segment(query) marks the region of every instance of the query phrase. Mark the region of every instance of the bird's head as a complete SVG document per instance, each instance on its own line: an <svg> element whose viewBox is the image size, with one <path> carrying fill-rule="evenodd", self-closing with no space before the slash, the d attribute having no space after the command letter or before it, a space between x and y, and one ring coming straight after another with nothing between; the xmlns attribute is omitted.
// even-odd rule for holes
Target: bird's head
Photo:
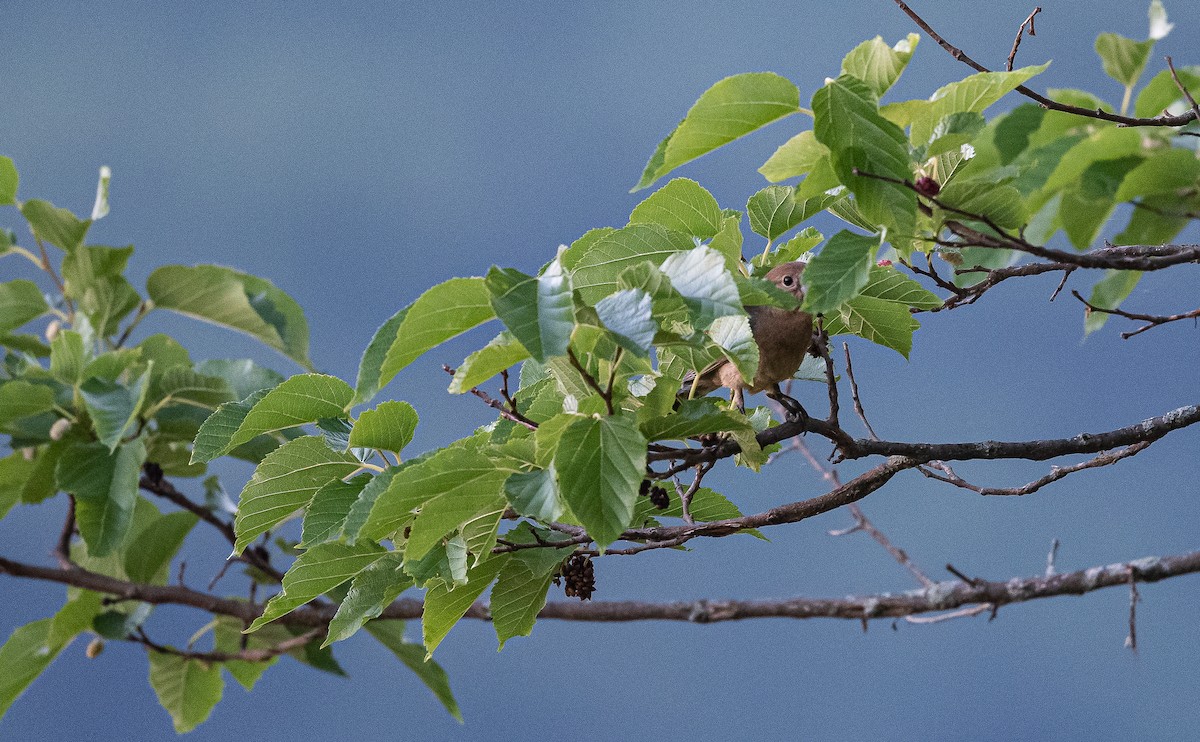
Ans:
<svg viewBox="0 0 1200 742"><path fill-rule="evenodd" d="M804 293L801 284L801 276L806 264L799 261L795 261L781 264L771 269L765 276L766 280L774 282L779 288L799 298L803 298Z"/></svg>

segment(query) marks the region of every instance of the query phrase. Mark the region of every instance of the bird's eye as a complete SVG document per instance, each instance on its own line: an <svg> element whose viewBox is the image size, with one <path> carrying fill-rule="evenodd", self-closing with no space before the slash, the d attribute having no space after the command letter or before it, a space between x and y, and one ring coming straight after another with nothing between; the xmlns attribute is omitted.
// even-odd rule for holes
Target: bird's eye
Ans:
<svg viewBox="0 0 1200 742"><path fill-rule="evenodd" d="M781 279L784 286L792 286L794 282L793 276L785 276Z"/></svg>

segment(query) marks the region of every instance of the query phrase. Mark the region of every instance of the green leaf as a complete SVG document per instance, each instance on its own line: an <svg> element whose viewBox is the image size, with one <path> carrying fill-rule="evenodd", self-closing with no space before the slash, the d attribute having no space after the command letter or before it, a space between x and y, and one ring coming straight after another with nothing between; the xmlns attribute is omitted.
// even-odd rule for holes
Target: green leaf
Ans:
<svg viewBox="0 0 1200 742"><path fill-rule="evenodd" d="M454 394L464 393L490 378L530 357L529 352L513 334L506 330L495 337L483 348L469 355L458 367L448 388L448 392Z"/></svg>
<svg viewBox="0 0 1200 742"><path fill-rule="evenodd" d="M1115 207L1114 197L1126 174L1138 166L1142 159L1139 155L1131 155L1123 158L1100 160L1094 162L1086 169L1078 182L1064 192L1059 212L1059 221L1076 249L1085 249L1097 239L1101 230Z"/></svg>
<svg viewBox="0 0 1200 742"><path fill-rule="evenodd" d="M932 132L924 155L928 158L959 150L964 144L968 144L985 126L986 122L981 114L973 112L949 114L936 124Z"/></svg>
<svg viewBox="0 0 1200 742"><path fill-rule="evenodd" d="M742 517L741 511L723 495L706 487L701 487L693 494L689 509L692 519L698 522L710 522ZM677 497L672 497L670 505L666 510L660 511L660 515L666 517L682 517L682 503Z"/></svg>
<svg viewBox="0 0 1200 742"><path fill-rule="evenodd" d="M66 641L56 642L50 641L55 618L45 618L25 625L15 629L0 649L0 718L24 691L50 664L65 646Z"/></svg>
<svg viewBox="0 0 1200 742"><path fill-rule="evenodd" d="M821 210L813 201L797 201L795 188L788 186L769 186L752 195L746 204L752 231L772 241Z"/></svg>
<svg viewBox="0 0 1200 742"><path fill-rule="evenodd" d="M1139 164L1126 174L1115 194L1115 200L1119 202L1126 201L1139 197L1158 194L1174 194L1178 191L1195 187L1200 178L1200 162L1193 151L1179 148L1167 148L1156 152L1150 157Z"/></svg>
<svg viewBox="0 0 1200 742"><path fill-rule="evenodd" d="M553 468L514 473L505 481L504 490L506 497L515 510L522 515L544 521L558 521L564 513L564 505L558 491Z"/></svg>
<svg viewBox="0 0 1200 742"><path fill-rule="evenodd" d="M41 292L34 282L23 279L0 283L0 332L7 333L46 313L49 309Z"/></svg>
<svg viewBox="0 0 1200 742"><path fill-rule="evenodd" d="M803 281L806 287L805 309L815 314L830 312L859 294L868 283L875 254L879 247L878 238L859 235L843 230L831 237L822 250L808 263L803 274Z"/></svg>
<svg viewBox="0 0 1200 742"><path fill-rule="evenodd" d="M171 715L176 732L181 734L190 731L207 719L222 696L224 684L219 665L166 653L151 651L148 655L150 664L149 679L161 705Z"/></svg>
<svg viewBox="0 0 1200 742"><path fill-rule="evenodd" d="M67 255L62 261L62 273L67 285L69 293L73 296L80 296L85 289L103 278L119 276L125 271L129 258L133 251L133 245L120 248L90 246L80 248Z"/></svg>
<svg viewBox="0 0 1200 742"><path fill-rule="evenodd" d="M500 495L502 484L508 473L497 468L495 462L481 452L460 446L451 446L397 472L384 492L379 495L362 530L364 536L374 539L384 538L398 529L419 509L424 509L436 500L443 500L445 505L435 505L428 522L421 524L419 531L415 523L413 536L420 536L420 542L415 550L411 541L406 552L411 560L420 558L446 530L433 535L441 526L462 515L455 525L465 520L466 516L487 506ZM454 505L455 500L464 503L461 507Z"/></svg>
<svg viewBox="0 0 1200 742"><path fill-rule="evenodd" d="M910 307L929 310L939 307L944 303L936 295L925 289L917 282L901 273L894 268L875 265L871 267L867 284L862 290L861 295L876 298Z"/></svg>
<svg viewBox="0 0 1200 742"><path fill-rule="evenodd" d="M743 237L740 227L741 216L725 216L720 230L707 245L723 255L726 262L726 266L731 272L738 270L742 260L742 249Z"/></svg>
<svg viewBox="0 0 1200 742"><path fill-rule="evenodd" d="M419 419L415 410L408 402L398 401L385 401L372 410L365 410L356 422L350 436L350 446L378 449L398 453L411 442Z"/></svg>
<svg viewBox="0 0 1200 742"><path fill-rule="evenodd" d="M301 374L289 379L263 394L256 392L241 403L223 404L205 423L197 437L192 459L195 462L206 462L225 454L259 435L296 427L308 423L313 423L323 418L334 418L342 416L351 404L354 392L345 382L335 377L321 374ZM243 404L249 407L243 418L237 419Z"/></svg>
<svg viewBox="0 0 1200 742"><path fill-rule="evenodd" d="M553 460L560 492L573 513L602 550L618 538L629 525L640 483L645 475L646 442L632 417L621 415L597 418L591 417L578 419L563 430Z"/></svg>
<svg viewBox="0 0 1200 742"><path fill-rule="evenodd" d="M1028 220L1022 195L1015 187L1006 183L997 184L982 178L967 180L957 179L946 185L939 198L941 202L967 212L986 216L1001 228L1012 229L1023 227Z"/></svg>
<svg viewBox="0 0 1200 742"><path fill-rule="evenodd" d="M426 648L420 644L403 641L403 623L394 621L369 623L366 630L383 644L421 680L434 694L452 716L460 722L463 721L460 709L451 691L447 674L437 663L427 657Z"/></svg>
<svg viewBox="0 0 1200 742"><path fill-rule="evenodd" d="M305 549L324 542L336 540L340 536L350 510L359 497L363 489L373 478L365 474L354 477L348 482L337 479L330 481L315 492L306 510L304 520L300 545Z"/></svg>
<svg viewBox="0 0 1200 742"><path fill-rule="evenodd" d="M630 223L651 223L704 240L713 238L721 229L723 217L719 204L709 192L693 180L676 177L635 207L629 218Z"/></svg>
<svg viewBox="0 0 1200 742"><path fill-rule="evenodd" d="M1168 68L1158 73L1142 88L1136 99L1134 116L1141 118L1155 117L1170 107L1184 100L1183 94L1174 80ZM1177 66L1176 71L1183 85L1193 91L1200 89L1200 66Z"/></svg>
<svg viewBox="0 0 1200 742"><path fill-rule="evenodd" d="M284 381L284 377L274 371L257 365L248 358L238 360L207 360L195 367L200 375L217 377L223 379L232 392L235 399L243 399L257 391L272 388Z"/></svg>
<svg viewBox="0 0 1200 742"><path fill-rule="evenodd" d="M514 269L493 267L485 280L495 314L524 346L535 360L543 362L550 357L565 355L574 325L574 312L570 277L564 273L560 258L555 258L540 277L532 277Z"/></svg>
<svg viewBox="0 0 1200 742"><path fill-rule="evenodd" d="M499 643L498 650L502 650L507 640L515 636L530 636L538 613L546 603L547 593L557 568L569 551L547 548L526 550L514 553L500 573L491 593L490 606L493 624Z"/></svg>
<svg viewBox="0 0 1200 742"><path fill-rule="evenodd" d="M0 384L0 427L4 427L19 419L51 410L55 402L54 391L48 386L18 379Z"/></svg>
<svg viewBox="0 0 1200 742"><path fill-rule="evenodd" d="M688 399L681 402L676 412L670 415L650 419L642 422L640 428L647 441L672 440L684 440L696 436L713 433L750 429L749 423L744 415L719 408L713 399Z"/></svg>
<svg viewBox="0 0 1200 742"><path fill-rule="evenodd" d="M1112 33L1102 33L1096 38L1095 49L1101 59L1104 70L1110 77L1127 88L1132 88L1137 82L1143 72L1154 43L1152 39L1140 42Z"/></svg>
<svg viewBox="0 0 1200 742"><path fill-rule="evenodd" d="M600 322L610 331L617 342L622 347L642 357L647 357L652 347L657 327L653 315L653 304L651 295L639 289L626 289L607 296L597 303L595 309ZM714 251L709 251L721 261L722 271L725 265L722 257Z"/></svg>
<svg viewBox="0 0 1200 742"><path fill-rule="evenodd" d="M929 142L936 126L947 116L956 113L981 113L1004 96L1047 68L1048 64L1031 66L1008 72L989 72L974 74L960 81L946 85L934 93L928 101L922 101L918 113L913 119L910 131L912 142L917 143Z"/></svg>
<svg viewBox="0 0 1200 742"><path fill-rule="evenodd" d="M26 333L12 334L0 333L0 346L36 357L42 358L50 356L50 347L41 340L38 336Z"/></svg>
<svg viewBox="0 0 1200 742"><path fill-rule="evenodd" d="M128 533L136 500L140 470L145 458L145 448L142 440L138 439L117 447L114 452L102 443L76 443L69 446L57 461L56 480L59 489L72 493L76 498L76 519L81 535L88 546L88 553L94 557L102 557L121 546Z"/></svg>
<svg viewBox="0 0 1200 742"><path fill-rule="evenodd" d="M312 368L308 356L308 327L301 308L290 296L267 280L221 266L203 265L190 267L174 265L160 267L151 274L147 281L147 290L156 307L168 309L202 320L240 331L281 352L306 368Z"/></svg>
<svg viewBox="0 0 1200 742"><path fill-rule="evenodd" d="M386 382L381 382L381 370L388 351L410 308L406 307L396 313L377 329L361 358L356 382L354 404L364 403L372 398Z"/></svg>
<svg viewBox="0 0 1200 742"><path fill-rule="evenodd" d="M372 478L363 488L355 501L350 507L341 526L342 531L348 543L354 543L357 539L373 508L380 495L388 489L395 474L409 466L411 462L407 462L397 467L389 467Z"/></svg>
<svg viewBox="0 0 1200 742"><path fill-rule="evenodd" d="M774 121L797 112L799 108L799 91L789 80L773 73L746 73L724 79L711 87L700 97L677 127L662 142L648 163L635 190L644 188L677 167Z"/></svg>
<svg viewBox="0 0 1200 742"><path fill-rule="evenodd" d="M79 294L79 308L89 319L99 335L105 337L115 335L122 320L141 304L141 298L129 282L122 276L110 276L99 279Z"/></svg>
<svg viewBox="0 0 1200 742"><path fill-rule="evenodd" d="M0 205L15 205L19 181L19 175L11 158L0 156ZM4 712L0 708L0 716Z"/></svg>
<svg viewBox="0 0 1200 742"><path fill-rule="evenodd" d="M131 537L124 557L124 567L126 574L131 581L141 583L166 584L168 566L199 518L193 513L180 511L167 514L154 520Z"/></svg>
<svg viewBox="0 0 1200 742"><path fill-rule="evenodd" d="M388 552L354 576L349 589L330 624L328 633L323 646L348 638L367 622L377 617L405 590L413 585L413 579L403 571L403 554L396 552Z"/></svg>
<svg viewBox="0 0 1200 742"><path fill-rule="evenodd" d="M499 555L478 563L467 572L465 584L451 587L444 583L434 584L426 593L422 619L423 642L427 652L426 657L430 657L447 634L495 579L511 555Z"/></svg>
<svg viewBox="0 0 1200 742"><path fill-rule="evenodd" d="M847 54L842 63L842 74L851 75L864 82L877 97L881 97L897 80L910 60L919 40L919 35L911 33L893 47L889 47L880 36L864 42Z"/></svg>
<svg viewBox="0 0 1200 742"><path fill-rule="evenodd" d="M153 380L150 392L150 399L186 403L206 408L213 409L226 402L234 401L234 396L227 382L222 378L215 376L208 376L198 373L188 366L179 365L171 368L160 374L151 373Z"/></svg>
<svg viewBox="0 0 1200 742"><path fill-rule="evenodd" d="M147 375L143 374L127 386L99 377L90 378L80 386L80 392L98 438L110 451L114 451L134 423L145 400L147 389Z"/></svg>
<svg viewBox="0 0 1200 742"><path fill-rule="evenodd" d="M67 209L54 207L51 203L40 200L30 200L23 203L20 209L37 238L50 243L70 253L82 246L87 232L91 224L91 220L80 220Z"/></svg>
<svg viewBox="0 0 1200 742"><path fill-rule="evenodd" d="M1088 302L1094 306L1109 309L1116 309L1127 298L1138 283L1142 274L1138 271L1106 270L1103 278L1094 285ZM1085 337L1103 327L1109 318L1110 314L1085 308Z"/></svg>
<svg viewBox="0 0 1200 742"><path fill-rule="evenodd" d="M218 616L214 622L214 651L232 653L242 651L244 641L246 649L266 649L273 645L269 639L285 640L290 637L282 626L273 627L269 626L254 635L242 635L244 625L241 620L226 616ZM252 690L262 675L277 661L279 657L272 657L263 661L228 660L222 664L234 679L247 691ZM304 648L288 653L300 659L303 655ZM269 636L273 629L278 629L278 636Z"/></svg>
<svg viewBox="0 0 1200 742"><path fill-rule="evenodd" d="M362 542L354 545L335 543L325 543L317 545L301 554L285 574L282 581L282 591L270 599L261 614L246 630L251 632L344 583L372 564L385 554L386 550L377 544Z"/></svg>
<svg viewBox="0 0 1200 742"><path fill-rule="evenodd" d="M912 316L907 306L870 296L858 296L841 306L837 318L827 323L827 330L831 336L848 332L897 351L907 359L912 348L912 333L921 326Z"/></svg>
<svg viewBox="0 0 1200 742"><path fill-rule="evenodd" d="M853 77L843 76L828 83L814 94L812 104L815 118L814 131L816 138L830 149L833 167L841 181L853 192L859 209L872 225L884 225L900 238L911 236L915 222L916 195L902 184L853 174L857 171L900 181L910 180L913 173L906 138L900 128L880 115L865 84Z"/></svg>
<svg viewBox="0 0 1200 742"><path fill-rule="evenodd" d="M27 483L34 473L37 461L28 459L19 451L15 451L8 456L0 459L0 520L4 517L12 506L18 502Z"/></svg>
<svg viewBox="0 0 1200 742"><path fill-rule="evenodd" d="M408 308L387 351L380 368L377 386L384 386L401 370L426 351L494 317L488 290L483 278L454 278L428 289ZM360 387L362 382L360 370Z"/></svg>
<svg viewBox="0 0 1200 742"><path fill-rule="evenodd" d="M594 240L575 261L572 274L572 280L575 288L586 303L591 305L618 289L619 278L627 268L646 262L658 266L673 253L693 249L696 244L691 236L670 230L655 224L632 224L624 228L606 233Z"/></svg>
<svg viewBox="0 0 1200 742"><path fill-rule="evenodd" d="M692 314L694 324L701 329L708 327L717 317L744 315L737 285L727 268L723 256L706 246L700 246L686 252L673 253L661 265L661 272L669 278L672 286L684 299Z"/></svg>
<svg viewBox="0 0 1200 742"><path fill-rule="evenodd" d="M752 381L757 371L759 360L759 351L747 316L742 315L717 318L707 331L708 338L720 349L721 354L735 365L745 380Z"/></svg>
<svg viewBox="0 0 1200 742"><path fill-rule="evenodd" d="M774 183L790 178L808 174L831 156L829 148L817 141L812 131L804 131L790 139L778 148L758 171L769 181Z"/></svg>
<svg viewBox="0 0 1200 742"><path fill-rule="evenodd" d="M322 438L315 436L306 436L289 441L265 457L242 492L235 522L237 538L234 549L239 554L256 538L308 503L315 492L330 481L343 478L358 468L358 460L349 454L334 452L326 446Z"/></svg>

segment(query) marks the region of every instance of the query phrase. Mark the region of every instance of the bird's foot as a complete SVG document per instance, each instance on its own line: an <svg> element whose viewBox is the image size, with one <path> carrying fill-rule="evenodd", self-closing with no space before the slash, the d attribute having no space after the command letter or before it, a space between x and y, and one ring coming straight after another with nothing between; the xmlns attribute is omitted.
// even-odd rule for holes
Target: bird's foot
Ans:
<svg viewBox="0 0 1200 742"><path fill-rule="evenodd" d="M807 431L808 423L810 416L799 402L793 398L781 392L779 393L768 393L769 397L780 404L784 408L785 414L785 421L791 423L800 423L803 432Z"/></svg>

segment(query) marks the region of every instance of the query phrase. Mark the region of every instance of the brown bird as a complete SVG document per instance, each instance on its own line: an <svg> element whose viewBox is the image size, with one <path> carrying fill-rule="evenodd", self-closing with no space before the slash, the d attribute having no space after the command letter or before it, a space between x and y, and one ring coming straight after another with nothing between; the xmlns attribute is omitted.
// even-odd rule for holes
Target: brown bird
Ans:
<svg viewBox="0 0 1200 742"><path fill-rule="evenodd" d="M683 399L705 395L722 387L729 388L731 403L744 413L744 392L755 393L766 390L767 396L783 405L787 410L789 419L806 420L807 414L798 402L781 391L779 384L793 377L813 342L813 317L800 309L788 310L771 306L751 306L746 308L754 339L759 349L760 359L753 383L747 384L734 364L724 357L718 359L694 376L685 377L679 397ZM802 300L804 295L801 283L801 275L805 267L805 262L789 262L774 267L764 276L783 290Z"/></svg>

